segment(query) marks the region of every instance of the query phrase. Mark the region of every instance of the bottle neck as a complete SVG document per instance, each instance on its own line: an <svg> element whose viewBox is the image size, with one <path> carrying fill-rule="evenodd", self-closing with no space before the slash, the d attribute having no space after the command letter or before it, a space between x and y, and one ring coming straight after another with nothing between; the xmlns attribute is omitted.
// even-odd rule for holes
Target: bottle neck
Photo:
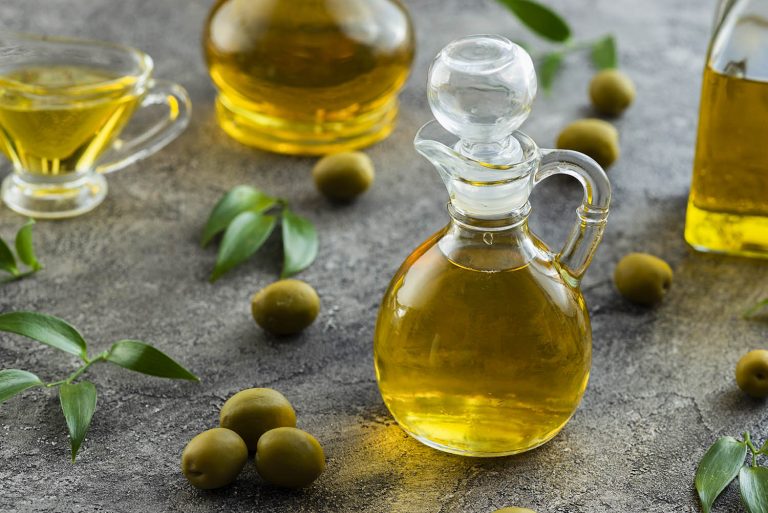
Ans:
<svg viewBox="0 0 768 513"><path fill-rule="evenodd" d="M528 217L531 207L527 203L520 209L505 216L492 219L474 218L459 211L449 202L448 209L451 220L438 244L444 255L456 264L467 269L489 272L503 271L523 267L536 257L545 258L547 253L542 243L528 230Z"/></svg>
<svg viewBox="0 0 768 513"><path fill-rule="evenodd" d="M526 201L523 205L504 214L498 214L492 217L479 217L463 211L458 208L451 202L448 203L447 208L453 224L464 228L470 230L485 232L501 232L523 226L527 229L527 220L531 210L530 203Z"/></svg>

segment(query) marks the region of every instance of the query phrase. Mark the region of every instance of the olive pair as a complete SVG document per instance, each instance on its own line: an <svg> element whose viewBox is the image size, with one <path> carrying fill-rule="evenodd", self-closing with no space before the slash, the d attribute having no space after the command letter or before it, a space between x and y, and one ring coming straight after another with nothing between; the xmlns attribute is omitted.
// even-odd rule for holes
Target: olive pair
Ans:
<svg viewBox="0 0 768 513"><path fill-rule="evenodd" d="M265 388L254 388L238 392L226 401L220 412L220 427L203 432L192 439L182 453L182 472L194 486L205 489L218 488L231 483L237 476L247 461L249 450L256 451L255 461L258 473L266 481L277 486L295 488L309 486L325 469L324 452L317 440L309 434L297 428L295 411L287 399L277 391Z"/></svg>
<svg viewBox="0 0 768 513"><path fill-rule="evenodd" d="M620 153L618 132L614 126L604 120L592 118L588 118L575 121L564 128L558 137L556 144L558 148L574 150L587 154L606 169L619 158ZM594 76L590 84L589 91L590 98L595 109L600 113L611 116L616 116L620 114L634 101L635 93L635 88L631 79L619 70L613 69L607 69L599 72Z"/></svg>

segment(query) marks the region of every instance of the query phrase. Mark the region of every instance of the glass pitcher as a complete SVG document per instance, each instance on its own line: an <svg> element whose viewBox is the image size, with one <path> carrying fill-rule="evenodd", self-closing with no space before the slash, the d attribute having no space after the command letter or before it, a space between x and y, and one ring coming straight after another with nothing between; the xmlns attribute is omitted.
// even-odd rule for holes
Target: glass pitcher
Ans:
<svg viewBox="0 0 768 513"><path fill-rule="evenodd" d="M528 116L537 88L536 75L528 53L503 37L482 35L456 40L445 47L434 61L429 74L429 103L438 122L428 122L416 135L415 148L436 167L449 192L449 224L417 248L397 271L382 301L375 330L374 357L379 388L389 410L404 430L425 444L444 451L471 456L502 456L522 452L543 444L557 434L573 414L587 385L591 361L591 332L588 311L578 286L603 235L610 198L610 184L600 165L577 151L540 150L531 138L516 130ZM577 223L561 252L553 252L528 229L527 219L531 209L528 198L533 186L556 173L573 176L584 186L584 202L577 210Z"/></svg>
<svg viewBox="0 0 768 513"><path fill-rule="evenodd" d="M765 145L768 140L768 3L763 0L722 0L719 5L704 72L700 108L700 115L692 183L686 218L685 237L688 243L698 250L753 256L768 257L768 161L765 157Z"/></svg>

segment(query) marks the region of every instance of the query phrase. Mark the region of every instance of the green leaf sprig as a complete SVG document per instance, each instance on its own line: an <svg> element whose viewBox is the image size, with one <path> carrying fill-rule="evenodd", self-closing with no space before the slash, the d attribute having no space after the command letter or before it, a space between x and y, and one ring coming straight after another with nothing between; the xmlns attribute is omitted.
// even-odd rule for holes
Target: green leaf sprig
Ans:
<svg viewBox="0 0 768 513"><path fill-rule="evenodd" d="M86 341L76 329L63 320L53 316L34 312L11 312L0 314L0 331L21 335L64 352L78 356L83 364L66 378L58 381L46 383L33 373L18 369L0 369L0 404L32 387L58 388L61 407L68 429L71 446L71 457L73 462L86 435L96 407L97 394L95 385L88 381L77 381L93 364L104 362L113 364L129 370L157 377L198 381L197 377L170 357L147 343L135 340L121 340L113 343L109 349L90 358L88 354Z"/></svg>
<svg viewBox="0 0 768 513"><path fill-rule="evenodd" d="M216 264L209 281L214 282L227 272L248 259L260 249L272 233L281 217L282 239L284 258L281 278L289 277L308 267L315 260L318 250L318 239L316 230L311 221L294 213L284 199L272 197L253 187L240 184L224 194L214 207L204 228L201 243L204 248L219 234L223 232Z"/></svg>
<svg viewBox="0 0 768 513"><path fill-rule="evenodd" d="M749 433L745 431L742 441L732 437L722 437L713 444L704 455L698 466L694 482L699 498L703 513L710 513L716 499L731 482L738 476L742 501L748 513L768 513L768 468L758 465L758 458L762 456L768 456L768 439L759 450L751 440ZM751 463L745 465L744 461L749 451L751 455Z"/></svg>
<svg viewBox="0 0 768 513"><path fill-rule="evenodd" d="M618 62L615 37L609 34L594 40L580 41L575 41L571 39L572 30L563 17L552 9L534 0L498 0L498 2L508 8L527 28L540 37L560 46L554 50L541 55L537 58L540 85L545 92L550 91L553 83L564 61L565 55L572 52L590 48L592 61L598 70L618 67Z"/></svg>
<svg viewBox="0 0 768 513"><path fill-rule="evenodd" d="M18 258L14 255L9 245L0 237L0 269L11 276L0 279L0 284L7 283L25 278L44 268L38 260L35 253L33 242L33 227L35 223L34 219L29 219L18 231L15 238L15 247ZM30 268L23 272L19 266L19 262Z"/></svg>

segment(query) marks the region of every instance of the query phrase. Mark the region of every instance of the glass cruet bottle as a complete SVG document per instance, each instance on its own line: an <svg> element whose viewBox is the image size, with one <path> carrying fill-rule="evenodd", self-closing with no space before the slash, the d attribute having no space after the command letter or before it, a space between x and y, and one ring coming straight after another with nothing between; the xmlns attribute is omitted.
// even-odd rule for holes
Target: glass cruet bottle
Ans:
<svg viewBox="0 0 768 513"><path fill-rule="evenodd" d="M241 143L280 153L316 155L365 147L387 137L394 127L398 108L397 95L409 73L414 53L414 37L410 17L400 0L217 0L208 16L203 35L204 52L211 77L218 91L216 106L218 120L225 132Z"/></svg>
<svg viewBox="0 0 768 513"><path fill-rule="evenodd" d="M721 0L717 14L703 74L699 124L691 190L686 214L685 239L697 250L752 256L768 257L768 166L764 146L768 138L768 3L764 0Z"/></svg>
<svg viewBox="0 0 768 513"><path fill-rule="evenodd" d="M428 122L417 134L414 147L436 167L449 192L449 224L418 247L397 271L382 301L375 330L374 355L377 379L384 402L402 428L421 442L443 451L470 456L505 456L538 447L557 434L573 414L587 385L591 361L591 327L579 284L601 239L608 213L610 186L603 169L588 156L572 151L540 150L531 138L516 130L529 114L538 86L531 58L522 48L500 36L479 35L456 40L445 47L433 62L429 76L429 102L437 121ZM576 178L584 188L584 201L577 211L577 223L560 253L554 253L528 229L527 218L531 208L528 199L531 189L546 177L562 173Z"/></svg>

